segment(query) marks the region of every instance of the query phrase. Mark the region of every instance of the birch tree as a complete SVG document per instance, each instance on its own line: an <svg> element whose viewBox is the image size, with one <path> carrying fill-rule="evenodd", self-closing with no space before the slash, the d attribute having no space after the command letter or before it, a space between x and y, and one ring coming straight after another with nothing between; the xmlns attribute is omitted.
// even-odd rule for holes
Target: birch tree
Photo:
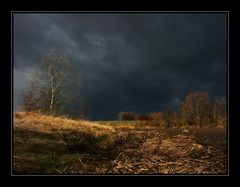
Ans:
<svg viewBox="0 0 240 187"><path fill-rule="evenodd" d="M28 89L23 94L23 106L25 110L37 110L42 112L53 113L58 113L63 110L64 106L68 103L73 99L69 94L70 88L72 88L72 82L67 81L67 77L69 73L69 60L63 55L58 52L54 49L51 49L44 60L39 69L34 73Z"/></svg>

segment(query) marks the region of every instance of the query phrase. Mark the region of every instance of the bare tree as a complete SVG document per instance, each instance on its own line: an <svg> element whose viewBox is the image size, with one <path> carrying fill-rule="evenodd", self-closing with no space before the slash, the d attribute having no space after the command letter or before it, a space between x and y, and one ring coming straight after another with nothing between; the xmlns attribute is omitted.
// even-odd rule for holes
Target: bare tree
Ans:
<svg viewBox="0 0 240 187"><path fill-rule="evenodd" d="M167 107L163 113L163 116L162 114L163 119L165 122L167 128L171 127L175 125L176 113L173 111L168 107Z"/></svg>
<svg viewBox="0 0 240 187"><path fill-rule="evenodd" d="M44 60L39 69L34 73L31 81L27 91L23 92L23 101L22 103L25 110L38 110L42 112L53 113L59 113L64 107L68 103L72 100L71 96L69 94L70 88L72 88L73 82L69 82L67 79L67 75L69 74L69 62L67 58L63 55L58 52L54 49L51 49Z"/></svg>
<svg viewBox="0 0 240 187"><path fill-rule="evenodd" d="M198 91L188 94L185 100L182 105L182 113L186 120L186 121L190 121L193 120L200 128L201 126L201 120L204 115L208 105L209 100L208 93L206 92L201 92Z"/></svg>
<svg viewBox="0 0 240 187"><path fill-rule="evenodd" d="M214 125L223 124L227 123L226 122L226 114L227 116L226 111L227 113L226 102L223 100L214 100L213 102L212 111L213 121Z"/></svg>
<svg viewBox="0 0 240 187"><path fill-rule="evenodd" d="M29 90L28 92L23 92L22 95L22 102L23 110L26 111L33 111L37 110L38 106L37 108L36 101L36 96L34 96L34 94L33 90Z"/></svg>

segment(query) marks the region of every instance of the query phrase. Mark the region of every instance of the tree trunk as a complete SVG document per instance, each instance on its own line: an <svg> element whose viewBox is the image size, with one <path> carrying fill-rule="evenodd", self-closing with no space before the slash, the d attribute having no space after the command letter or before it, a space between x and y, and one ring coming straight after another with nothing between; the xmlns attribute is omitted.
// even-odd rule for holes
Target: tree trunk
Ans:
<svg viewBox="0 0 240 187"><path fill-rule="evenodd" d="M200 129L201 127L200 118L201 117L197 116L197 124Z"/></svg>
<svg viewBox="0 0 240 187"><path fill-rule="evenodd" d="M50 69L49 73L51 84L51 96L50 105L49 107L50 113L53 109L54 101L55 97L54 82L54 77L52 67L52 66L51 64L49 71Z"/></svg>
<svg viewBox="0 0 240 187"><path fill-rule="evenodd" d="M51 95L50 108L49 107L50 111L52 111L54 103L55 93L54 95L54 90L52 89Z"/></svg>

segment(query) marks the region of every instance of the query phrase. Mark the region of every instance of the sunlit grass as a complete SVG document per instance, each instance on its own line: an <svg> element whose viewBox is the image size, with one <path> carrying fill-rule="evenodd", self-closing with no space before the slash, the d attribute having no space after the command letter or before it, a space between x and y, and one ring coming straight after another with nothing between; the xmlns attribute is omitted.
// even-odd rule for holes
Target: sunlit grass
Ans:
<svg viewBox="0 0 240 187"><path fill-rule="evenodd" d="M153 126L149 122L133 121L93 121L73 120L62 117L49 116L37 113L17 113L14 115L13 136L13 168L14 174L78 174L145 173L190 173L226 173L226 144L225 129L202 129L186 127L189 131L188 135L184 135L181 128L170 128L166 129ZM220 165L213 168L208 166L216 163ZM205 160L201 160L202 156Z"/></svg>

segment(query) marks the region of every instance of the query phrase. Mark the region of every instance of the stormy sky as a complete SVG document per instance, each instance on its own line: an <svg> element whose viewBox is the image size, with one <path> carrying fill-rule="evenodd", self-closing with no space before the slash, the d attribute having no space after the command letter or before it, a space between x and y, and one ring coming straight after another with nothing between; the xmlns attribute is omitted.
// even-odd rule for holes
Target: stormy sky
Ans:
<svg viewBox="0 0 240 187"><path fill-rule="evenodd" d="M75 96L84 101L88 118L93 120L108 119L116 119L118 111L131 111L145 114L154 111L158 111L170 107L177 111L180 104L187 94L192 91L207 91L210 97L217 99L226 98L227 84L227 15L223 13L98 13L62 13L57 14L35 13L14 13L13 20L13 60L14 110L20 110L20 92L25 89L34 69L38 67L50 49L54 47L66 54L72 65L71 77L81 80L75 90Z"/></svg>

